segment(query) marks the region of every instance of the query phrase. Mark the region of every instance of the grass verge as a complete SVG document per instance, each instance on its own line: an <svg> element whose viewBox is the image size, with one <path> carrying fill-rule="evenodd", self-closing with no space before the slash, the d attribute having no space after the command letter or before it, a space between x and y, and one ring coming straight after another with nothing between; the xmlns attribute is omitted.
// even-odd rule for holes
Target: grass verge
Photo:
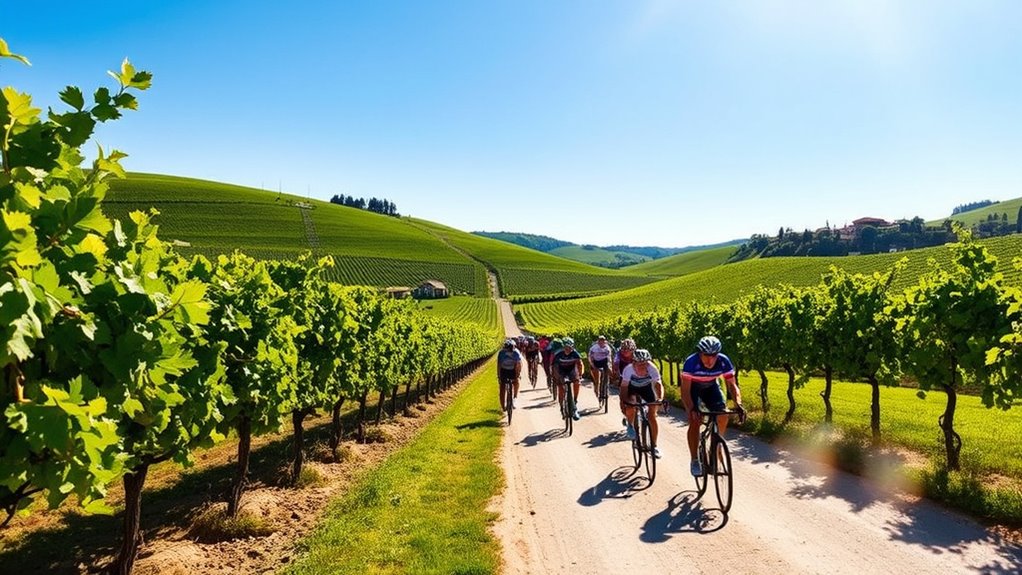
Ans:
<svg viewBox="0 0 1022 575"><path fill-rule="evenodd" d="M500 445L501 424L492 383L496 379L495 364L491 363L468 384L454 403L423 430L417 439L391 456L382 466L367 472L344 496L332 504L319 528L301 544L302 557L284 572L291 575L348 573L373 574L398 573L477 574L494 573L499 569L500 548L488 529L497 514L486 510L490 498L501 486L503 477L495 458Z"/></svg>

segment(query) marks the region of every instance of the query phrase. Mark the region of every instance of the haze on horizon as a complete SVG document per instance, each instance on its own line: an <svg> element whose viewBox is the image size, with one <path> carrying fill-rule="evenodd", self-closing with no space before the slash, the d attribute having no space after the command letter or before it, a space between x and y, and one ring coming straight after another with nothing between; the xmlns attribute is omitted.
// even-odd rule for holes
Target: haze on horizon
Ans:
<svg viewBox="0 0 1022 575"><path fill-rule="evenodd" d="M778 230L839 226L861 216L943 218L959 203L1022 197L1022 3L1009 1L751 0L735 3L658 0L445 2L350 3L253 1L139 3L128 10L107 2L85 4L62 1L5 5L2 38L33 62L31 69L10 61L0 65L0 84L33 93L36 105L61 107L56 93L69 82L90 90L109 83L104 73L125 58L156 75L152 89L140 97L140 111L99 131L100 144L128 152L127 169L196 177L326 198L336 193L393 200L401 212L463 229L526 232L584 244L622 244L673 247L714 243Z"/></svg>

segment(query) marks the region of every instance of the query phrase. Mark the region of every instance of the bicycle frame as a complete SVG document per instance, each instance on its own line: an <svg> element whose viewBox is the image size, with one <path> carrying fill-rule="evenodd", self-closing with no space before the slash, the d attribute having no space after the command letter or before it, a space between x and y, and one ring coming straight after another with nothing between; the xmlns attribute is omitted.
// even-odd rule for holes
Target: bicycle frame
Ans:
<svg viewBox="0 0 1022 575"><path fill-rule="evenodd" d="M635 437L632 441L634 471L638 471L639 467L644 463L650 484L654 482L656 474L656 458L652 452L656 446L652 436L652 429L649 423L647 408L653 405L663 406L665 411L670 408L668 401L647 402L640 397L638 402L625 401L624 405L636 408L632 421L632 425L635 431Z"/></svg>
<svg viewBox="0 0 1022 575"><path fill-rule="evenodd" d="M709 484L709 476L713 476L717 498L722 510L726 515L729 511L733 501L733 478L731 460L729 448L725 439L720 433L717 416L737 414L737 412L729 410L719 411L710 411L698 410L703 422L700 434L697 453L704 473L695 479L700 499L704 494Z"/></svg>

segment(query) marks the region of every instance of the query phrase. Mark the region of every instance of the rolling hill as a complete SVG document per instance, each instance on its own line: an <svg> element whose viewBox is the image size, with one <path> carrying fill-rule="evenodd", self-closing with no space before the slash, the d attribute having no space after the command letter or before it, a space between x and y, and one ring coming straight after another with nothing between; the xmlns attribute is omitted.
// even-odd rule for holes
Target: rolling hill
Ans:
<svg viewBox="0 0 1022 575"><path fill-rule="evenodd" d="M937 220L927 222L927 225L939 226L945 219L950 219L961 222L968 226L973 226L987 220L990 215L994 215L999 217L1006 214L1008 223L1015 224L1018 218L1019 208L1022 207L1022 197L1003 201L981 208L958 214Z"/></svg>
<svg viewBox="0 0 1022 575"><path fill-rule="evenodd" d="M331 279L341 283L379 286L414 285L426 279L443 279L454 292L488 296L486 268L494 269L508 294L594 294L650 283L654 278L595 267L471 234L426 221L392 217L297 196L202 180L164 175L132 173L127 180L114 180L104 206L109 215L122 218L134 210L157 209L162 238L174 241L182 253L214 255L239 249L258 258L289 259L306 250L335 257L336 263Z"/></svg>
<svg viewBox="0 0 1022 575"><path fill-rule="evenodd" d="M929 268L928 260L947 261L949 254L947 247L940 246L907 252L843 257L783 257L756 259L714 267L694 273L610 294L567 301L534 303L517 306L528 330L538 333L561 332L580 322L609 320L632 311L643 311L677 303L700 302L728 302L759 285L772 286L784 283L800 286L817 284L832 264L853 272L866 273L887 270L904 256L909 264L896 281L897 286L908 286ZM998 268L1010 283L1022 285L1022 270L1015 269L1012 259L1022 254L1022 234L982 240L983 244L998 258Z"/></svg>
<svg viewBox="0 0 1022 575"><path fill-rule="evenodd" d="M626 267L623 271L639 274L661 277L674 277L693 273L724 264L730 255L737 249L733 245L686 252Z"/></svg>

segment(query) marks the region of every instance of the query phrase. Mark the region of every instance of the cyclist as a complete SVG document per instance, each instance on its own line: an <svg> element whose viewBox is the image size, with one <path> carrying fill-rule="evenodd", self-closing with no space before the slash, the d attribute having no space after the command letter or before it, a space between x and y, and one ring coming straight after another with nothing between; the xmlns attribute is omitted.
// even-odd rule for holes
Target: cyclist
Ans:
<svg viewBox="0 0 1022 575"><path fill-rule="evenodd" d="M659 371L652 362L650 352L644 349L639 349L634 352L634 361L624 368L621 377L621 394L628 402L634 402L636 395L649 403L660 402L663 396L663 387ZM656 445L658 433L657 414L659 405L648 405L648 418L653 444ZM622 399L622 403L628 423L627 430L629 438L634 438L636 432L631 424L634 419L636 406L624 406ZM661 454L658 447L654 447L653 452L654 457L660 458Z"/></svg>
<svg viewBox="0 0 1022 575"><path fill-rule="evenodd" d="M533 370L537 368L536 365L539 360L540 352L540 347L538 342L535 337L529 336L526 340L525 350L524 355L529 367L530 379ZM533 387L535 384L533 381Z"/></svg>
<svg viewBox="0 0 1022 575"><path fill-rule="evenodd" d="M548 380L556 374L553 371L553 357L563 346L561 338L555 338L550 341L547 350L547 356L545 362L545 369L548 376Z"/></svg>
<svg viewBox="0 0 1022 575"><path fill-rule="evenodd" d="M722 377L735 403L740 422L745 420L745 412L735 375L736 371L730 359L721 353L722 345L719 339L714 336L705 336L699 340L696 351L686 359L679 377L681 397L688 414L689 423L687 436L691 458L691 472L693 476L700 476L703 472L701 464L696 454L702 417L697 408L700 401L711 411L726 411L726 403L717 380ZM717 422L721 435L725 433L728 420L726 415L717 416Z"/></svg>
<svg viewBox="0 0 1022 575"><path fill-rule="evenodd" d="M573 385L573 389L575 401L575 409L572 414L573 420L580 420L580 415L578 409L578 397L580 385L580 377L583 367L581 355L575 350L573 338L565 337L561 341L563 347L555 353L551 360L553 371L556 377L555 381L558 385L558 398L562 403L565 399L564 381L570 380Z"/></svg>
<svg viewBox="0 0 1022 575"><path fill-rule="evenodd" d="M502 350L498 354L497 358L498 368L498 382L500 385L500 404L503 408L506 400L505 395L506 386L502 383L510 379L513 380L513 392L512 403L513 407L517 407L517 398L519 390L519 383L522 359L521 355L516 348L515 340L509 338L505 340Z"/></svg>
<svg viewBox="0 0 1022 575"><path fill-rule="evenodd" d="M605 368L610 369L609 361L612 354L612 348L608 343L605 336L600 335L589 349L587 355L594 392L599 400L601 377L600 369Z"/></svg>
<svg viewBox="0 0 1022 575"><path fill-rule="evenodd" d="M624 397L626 390L620 387L621 382L620 379L624 368L633 362L633 354L636 349L636 345L633 339L627 338L620 342L619 349L612 364L612 380L618 380L619 386L619 397ZM627 427L629 420L626 416L622 421L622 425ZM622 401L620 406L622 414L625 414L625 407Z"/></svg>
<svg viewBox="0 0 1022 575"><path fill-rule="evenodd" d="M548 379L549 377L549 347L552 339L545 335L541 335L538 340L543 370Z"/></svg>

